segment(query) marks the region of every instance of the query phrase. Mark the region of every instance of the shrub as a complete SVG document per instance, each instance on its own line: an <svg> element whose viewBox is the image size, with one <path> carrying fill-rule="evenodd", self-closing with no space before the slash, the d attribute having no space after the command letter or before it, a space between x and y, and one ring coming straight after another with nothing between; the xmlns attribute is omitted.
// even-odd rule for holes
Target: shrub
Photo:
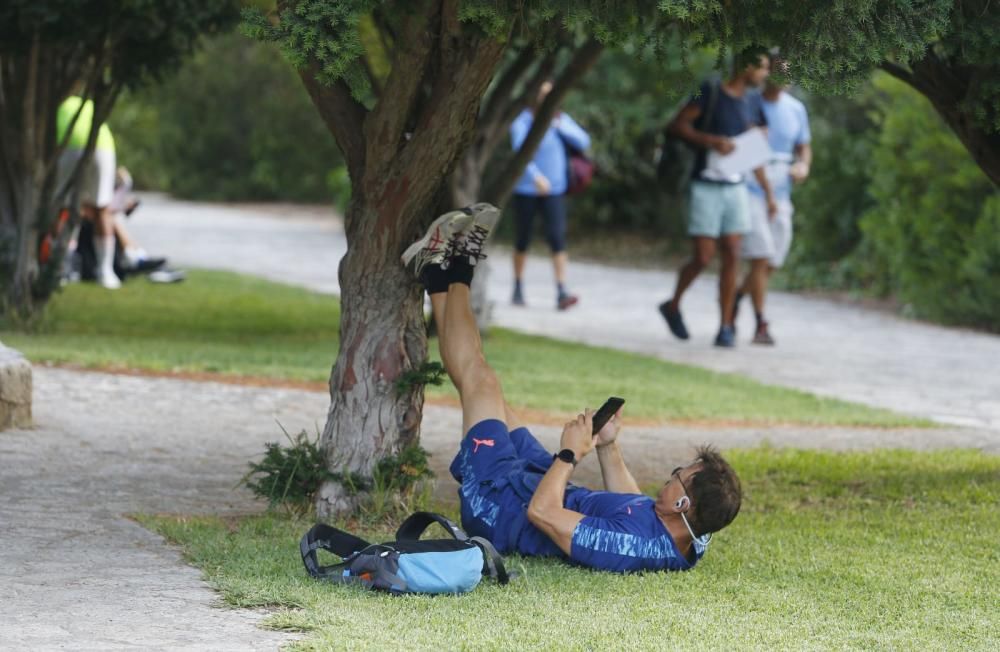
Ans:
<svg viewBox="0 0 1000 652"><path fill-rule="evenodd" d="M337 477L326 469L325 459L318 445L318 437L311 441L304 430L293 438L282 428L290 446L284 447L276 442L265 443L265 453L261 461L249 463L250 470L240 481L257 496L267 500L271 508L282 505L297 513L303 513L309 510L323 482Z"/></svg>
<svg viewBox="0 0 1000 652"><path fill-rule="evenodd" d="M273 46L254 41L235 32L208 39L203 49L160 85L122 98L108 122L116 135L120 161L130 168L141 187L165 190L184 198L218 200L264 200L327 201L333 196L327 178L342 162L342 157L296 74Z"/></svg>
<svg viewBox="0 0 1000 652"><path fill-rule="evenodd" d="M876 202L861 219L861 229L877 257L884 261L890 289L909 305L913 315L946 323L964 324L1000 332L1000 292L996 287L1000 258L1000 194L924 98L896 80L883 76L876 78L881 131L874 153L869 191Z"/></svg>

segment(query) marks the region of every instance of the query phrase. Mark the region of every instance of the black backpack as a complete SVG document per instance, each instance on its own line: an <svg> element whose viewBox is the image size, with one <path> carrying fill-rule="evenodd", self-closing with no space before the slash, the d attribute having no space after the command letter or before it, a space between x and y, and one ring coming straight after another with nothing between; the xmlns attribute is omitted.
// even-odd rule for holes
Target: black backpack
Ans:
<svg viewBox="0 0 1000 652"><path fill-rule="evenodd" d="M511 579L500 556L489 541L480 537L469 537L459 526L439 514L428 512L417 512L406 519L397 531L395 542L372 544L358 537L324 524L317 524L306 533L300 543L300 551L307 572L316 579L345 584L356 584L369 589L388 591L393 594L414 593L464 593L476 587L484 574L504 585ZM420 535L433 523L439 523L452 537L447 539L419 540ZM327 550L343 559L340 563L328 566L318 565L316 550Z"/></svg>
<svg viewBox="0 0 1000 652"><path fill-rule="evenodd" d="M696 154L693 147L686 141L669 133L667 129L664 129L663 143L657 163L657 178L662 189L672 196L680 195L687 185L692 171ZM720 91L719 82L712 82L710 86L707 108L694 123L695 129L702 130L710 123L715 111L718 95Z"/></svg>

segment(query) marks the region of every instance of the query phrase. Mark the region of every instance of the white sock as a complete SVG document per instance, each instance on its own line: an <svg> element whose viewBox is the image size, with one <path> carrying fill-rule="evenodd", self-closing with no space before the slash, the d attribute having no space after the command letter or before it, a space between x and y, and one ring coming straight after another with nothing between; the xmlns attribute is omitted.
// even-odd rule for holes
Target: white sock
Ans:
<svg viewBox="0 0 1000 652"><path fill-rule="evenodd" d="M116 241L114 235L101 236L95 233L94 238L94 244L96 256L97 270L98 275L102 277L109 278L115 274L113 269Z"/></svg>

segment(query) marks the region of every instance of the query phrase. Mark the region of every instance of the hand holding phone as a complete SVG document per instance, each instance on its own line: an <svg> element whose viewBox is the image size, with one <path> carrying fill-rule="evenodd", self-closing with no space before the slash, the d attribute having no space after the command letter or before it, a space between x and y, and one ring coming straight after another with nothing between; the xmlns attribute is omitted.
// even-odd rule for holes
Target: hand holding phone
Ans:
<svg viewBox="0 0 1000 652"><path fill-rule="evenodd" d="M592 417L593 431L594 435L598 434L607 422L615 415L625 402L624 398L610 397Z"/></svg>

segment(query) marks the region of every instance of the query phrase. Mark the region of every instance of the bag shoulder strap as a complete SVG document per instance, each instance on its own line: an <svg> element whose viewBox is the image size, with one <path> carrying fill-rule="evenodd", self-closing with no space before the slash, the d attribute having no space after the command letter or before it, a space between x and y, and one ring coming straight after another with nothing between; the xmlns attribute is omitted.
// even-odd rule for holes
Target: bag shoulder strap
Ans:
<svg viewBox="0 0 1000 652"><path fill-rule="evenodd" d="M449 519L437 513L421 511L423 512L416 512L407 518L399 527L396 534L396 539L401 541L405 540L416 541L432 523L438 523L454 538L459 541L466 541L470 538L460 527Z"/></svg>
<svg viewBox="0 0 1000 652"><path fill-rule="evenodd" d="M329 579L332 575L339 575L338 571L342 567L343 563L325 567L319 565L317 558L316 551L320 549L326 550L344 559L370 546L370 542L328 525L320 523L311 528L303 537L300 542L300 551L306 570L312 577Z"/></svg>
<svg viewBox="0 0 1000 652"><path fill-rule="evenodd" d="M470 539L471 542L476 544L482 550L484 558L484 574L487 574L501 585L506 585L514 574L507 571L502 558L490 541L482 537L475 536Z"/></svg>
<svg viewBox="0 0 1000 652"><path fill-rule="evenodd" d="M709 126L714 116L721 85L721 81L713 81L710 84L708 99L706 110L698 119L696 127L699 131L703 131Z"/></svg>

